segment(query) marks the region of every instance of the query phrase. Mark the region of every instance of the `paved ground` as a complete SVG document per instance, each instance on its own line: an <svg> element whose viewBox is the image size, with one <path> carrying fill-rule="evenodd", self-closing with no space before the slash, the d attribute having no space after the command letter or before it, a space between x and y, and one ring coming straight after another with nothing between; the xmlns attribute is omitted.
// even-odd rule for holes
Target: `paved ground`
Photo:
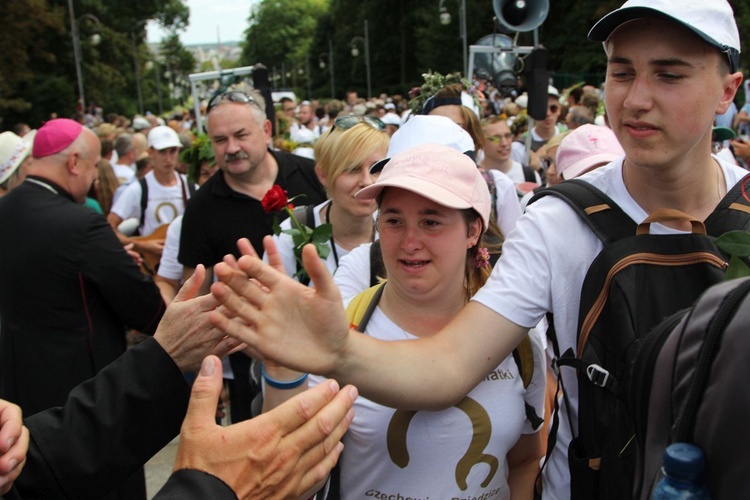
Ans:
<svg viewBox="0 0 750 500"><path fill-rule="evenodd" d="M147 487L147 495L149 500L153 498L156 493L166 482L171 473L178 444L178 438L176 438L152 458L145 466L145 472Z"/></svg>

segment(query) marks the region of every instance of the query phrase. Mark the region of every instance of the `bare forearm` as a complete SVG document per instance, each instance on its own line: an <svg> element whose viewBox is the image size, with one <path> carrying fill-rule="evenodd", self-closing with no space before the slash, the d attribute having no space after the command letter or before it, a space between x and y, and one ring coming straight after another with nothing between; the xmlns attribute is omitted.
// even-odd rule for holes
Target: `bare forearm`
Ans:
<svg viewBox="0 0 750 500"><path fill-rule="evenodd" d="M540 467L538 458L519 464L509 469L508 482L511 494L511 500L531 500L534 496L534 486Z"/></svg>
<svg viewBox="0 0 750 500"><path fill-rule="evenodd" d="M534 498L534 485L540 469L540 460L544 454L544 449L540 432L532 434L522 434L517 442L507 455L507 459L509 467L508 482L511 494L511 500L529 500Z"/></svg>
<svg viewBox="0 0 750 500"><path fill-rule="evenodd" d="M331 377L342 383L356 384L362 395L381 404L402 409L422 410L439 410L451 406L461 399L494 368L509 355L526 333L526 329L518 326L479 304L471 302L454 320L435 336L416 340L388 342L378 340L354 331L350 331L346 351Z"/></svg>

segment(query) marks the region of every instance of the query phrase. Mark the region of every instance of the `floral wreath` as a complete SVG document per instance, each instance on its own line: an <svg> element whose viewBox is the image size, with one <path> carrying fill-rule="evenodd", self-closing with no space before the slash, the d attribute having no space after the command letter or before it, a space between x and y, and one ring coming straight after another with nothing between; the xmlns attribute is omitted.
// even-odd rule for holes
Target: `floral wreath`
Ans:
<svg viewBox="0 0 750 500"><path fill-rule="evenodd" d="M421 114L426 101L442 89L453 84L460 84L472 98L477 109L481 110L480 97L483 97L480 90L467 79L463 77L460 72L451 73L444 75L430 70L422 75L425 83L420 87L415 87L410 90L408 94L410 100L408 104L413 114Z"/></svg>
<svg viewBox="0 0 750 500"><path fill-rule="evenodd" d="M193 181L197 180L197 174L202 164L206 162L210 163L211 165L215 164L215 158L214 151L209 138L206 134L200 134L192 141L191 146L180 153L180 161L189 166L189 171L196 172Z"/></svg>

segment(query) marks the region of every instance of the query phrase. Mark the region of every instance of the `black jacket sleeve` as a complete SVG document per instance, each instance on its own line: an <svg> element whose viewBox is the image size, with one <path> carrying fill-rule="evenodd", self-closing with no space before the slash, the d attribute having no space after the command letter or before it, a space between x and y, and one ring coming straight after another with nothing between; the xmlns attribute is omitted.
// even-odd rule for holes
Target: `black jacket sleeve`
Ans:
<svg viewBox="0 0 750 500"><path fill-rule="evenodd" d="M150 338L126 352L91 379L78 385L70 394L64 406L43 411L26 418L24 422L29 429L31 438L25 467L13 486L21 498L92 498L101 497L131 475L178 434L186 411L189 398L189 388L177 366L155 339Z"/></svg>
<svg viewBox="0 0 750 500"><path fill-rule="evenodd" d="M237 497L231 488L218 478L214 476L201 471L186 469L181 469L173 473L163 488L157 494L153 500L237 500Z"/></svg>

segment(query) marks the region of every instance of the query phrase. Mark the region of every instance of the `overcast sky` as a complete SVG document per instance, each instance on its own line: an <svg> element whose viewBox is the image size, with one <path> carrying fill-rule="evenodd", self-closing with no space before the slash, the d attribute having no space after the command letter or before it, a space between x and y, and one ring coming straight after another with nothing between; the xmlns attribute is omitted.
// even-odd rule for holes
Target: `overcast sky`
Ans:
<svg viewBox="0 0 750 500"><path fill-rule="evenodd" d="M217 26L219 31L222 42L239 41L244 38L243 34L247 27L247 18L249 17L250 7L257 0L184 0L190 9L190 23L186 30L180 34L181 42L185 45L200 43L217 43ZM151 23L148 27L148 42L153 43L160 42L165 33L155 24Z"/></svg>

